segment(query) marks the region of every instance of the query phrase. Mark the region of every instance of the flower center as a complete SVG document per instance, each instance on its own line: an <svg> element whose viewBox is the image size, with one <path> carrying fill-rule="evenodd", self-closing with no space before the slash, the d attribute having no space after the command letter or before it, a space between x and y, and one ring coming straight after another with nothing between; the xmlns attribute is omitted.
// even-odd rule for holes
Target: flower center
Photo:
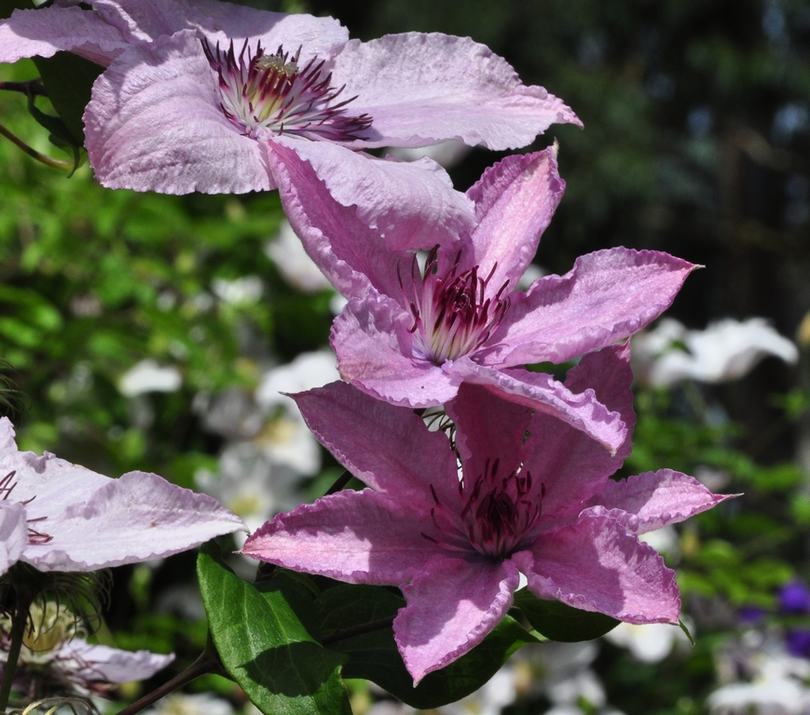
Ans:
<svg viewBox="0 0 810 715"><path fill-rule="evenodd" d="M331 72L324 72L325 60L311 59L303 68L299 67L300 48L293 58L280 46L275 54L266 54L259 42L254 53L246 40L237 56L232 42L227 50L220 50L219 43L213 50L207 41L202 40L203 49L211 66L217 74L221 99L220 105L226 116L249 136L260 139L264 129L277 135L290 134L314 140L347 141L364 138L363 134L373 122L367 113L357 116L349 114L346 107L357 97L352 97L336 101L346 87L334 88L331 84Z"/></svg>
<svg viewBox="0 0 810 715"><path fill-rule="evenodd" d="M492 462L487 460L484 473L478 476L470 486L464 477L459 483L459 495L464 505L459 516L453 519L438 499L435 490L430 487L436 506L430 511L435 526L449 537L447 546L454 543L458 549L458 541L461 536L480 554L499 560L507 557L519 547L542 514L542 501L545 489L541 486L540 502L532 501L532 478L529 472L519 476L517 471L498 478L499 459ZM435 540L423 533L427 539Z"/></svg>
<svg viewBox="0 0 810 715"><path fill-rule="evenodd" d="M416 333L419 349L428 360L438 365L474 351L484 344L502 319L509 307L509 299L502 297L509 283L504 283L494 295L487 296L487 289L497 264L486 278L478 276L478 266L459 273L460 250L448 272L439 272L438 245L429 252L421 284L421 294L417 287L415 300L409 303L414 322L411 332Z"/></svg>

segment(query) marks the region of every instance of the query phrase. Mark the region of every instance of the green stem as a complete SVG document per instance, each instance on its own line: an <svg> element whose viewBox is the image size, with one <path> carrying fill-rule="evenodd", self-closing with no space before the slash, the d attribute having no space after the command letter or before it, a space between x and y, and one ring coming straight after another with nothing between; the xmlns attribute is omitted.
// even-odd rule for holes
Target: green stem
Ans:
<svg viewBox="0 0 810 715"><path fill-rule="evenodd" d="M158 700L203 675L211 673L221 673L222 669L218 656L206 649L191 666L155 690L149 693L130 705L119 711L118 715L135 715Z"/></svg>
<svg viewBox="0 0 810 715"><path fill-rule="evenodd" d="M28 145L9 130L4 125L0 124L0 133L34 159L48 166L67 171L72 171L74 168L74 162L63 160L59 160L40 153Z"/></svg>
<svg viewBox="0 0 810 715"><path fill-rule="evenodd" d="M24 82L2 81L0 83L0 90L14 91L22 93L28 96L34 95L39 96L47 96L47 92L42 84L35 80L30 80Z"/></svg>
<svg viewBox="0 0 810 715"><path fill-rule="evenodd" d="M389 627L393 625L394 617L392 616L345 629L338 630L324 636L321 640L321 645L327 645L360 635Z"/></svg>
<svg viewBox="0 0 810 715"><path fill-rule="evenodd" d="M5 712L10 698L14 677L22 646L25 629L29 616L30 607L35 596L36 590L26 587L25 590L15 589L16 603L10 633L10 644L4 669L2 683L0 683L0 712Z"/></svg>
<svg viewBox="0 0 810 715"><path fill-rule="evenodd" d="M330 487L326 492L325 495L330 495L335 493L345 488L351 480L353 476L348 470L344 470L344 471L338 478Z"/></svg>

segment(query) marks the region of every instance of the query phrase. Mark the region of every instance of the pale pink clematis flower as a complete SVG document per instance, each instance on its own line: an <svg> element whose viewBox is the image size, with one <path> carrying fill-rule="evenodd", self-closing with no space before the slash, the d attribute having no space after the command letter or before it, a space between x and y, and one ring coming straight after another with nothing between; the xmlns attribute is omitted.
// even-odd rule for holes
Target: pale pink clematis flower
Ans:
<svg viewBox="0 0 810 715"><path fill-rule="evenodd" d="M51 601L44 604L35 601L31 606L15 675L15 686L23 692L37 693L38 697L69 693L82 696L104 694L112 685L147 679L174 661L174 654L162 655L143 650L132 652L101 645L91 645L83 638L86 634L75 616L64 604ZM0 671L5 668L11 641L11 618L3 615L0 619Z"/></svg>
<svg viewBox="0 0 810 715"><path fill-rule="evenodd" d="M310 167L290 152L275 159L284 209L311 257L349 303L333 325L331 340L343 378L380 400L413 407L439 406L454 398L461 382L474 382L536 409L556 413L614 450L626 437L620 420L594 401L592 391L574 395L549 375L522 370L524 365L547 361L561 363L627 338L666 310L694 265L664 253L616 248L582 256L566 276L548 275L536 280L525 293L517 284L530 262L566 186L558 173L554 148L531 154L511 156L487 170L467 194L475 206L477 226L470 232L460 232L451 243L442 243L442 236L427 231L414 247L431 250L424 271L420 270L413 252L390 250L355 214L335 201Z"/></svg>
<svg viewBox="0 0 810 715"><path fill-rule="evenodd" d="M89 571L166 556L192 548L212 538L245 528L242 520L210 497L181 488L152 473L130 472L117 479L112 479L45 453L41 456L17 450L12 423L6 418L0 420L0 576L19 560L41 571Z"/></svg>
<svg viewBox="0 0 810 715"><path fill-rule="evenodd" d="M614 457L586 435L553 417L503 399L479 386L464 384L446 410L454 422L456 451L445 433L430 431L421 418L409 410L379 401L341 382L295 396L311 430L346 468L371 488L334 494L275 518L250 537L241 553L295 570L324 575L348 582L399 586L407 603L394 620L395 639L414 682L457 659L482 641L509 609L522 572L533 594L632 623L677 623L680 601L674 574L652 548L636 535L705 511L727 497L714 495L693 478L667 469L615 481L610 478L631 450L629 436ZM622 345L587 355L569 374L565 385L576 391L592 385L600 401L620 413L627 426L634 423L628 348Z"/></svg>
<svg viewBox="0 0 810 715"><path fill-rule="evenodd" d="M351 39L336 19L268 12L211 0L163 0L158 4L144 0L91 0L89 11L64 1L50 8L16 12L0 25L1 62L68 49L109 67L96 82L84 117L87 151L98 180L107 187L180 194L191 192L230 193L275 189L278 180L268 159L279 146L286 146L311 163L334 197L344 206L356 206L360 219L400 246L429 224L437 232L448 232L472 225L471 206L464 195L453 190L448 174L431 159L408 162L376 158L360 150L390 146L419 147L453 139L498 150L523 147L554 123L581 123L571 109L540 86L523 86L511 65L473 40L436 33L391 35L366 43Z"/></svg>

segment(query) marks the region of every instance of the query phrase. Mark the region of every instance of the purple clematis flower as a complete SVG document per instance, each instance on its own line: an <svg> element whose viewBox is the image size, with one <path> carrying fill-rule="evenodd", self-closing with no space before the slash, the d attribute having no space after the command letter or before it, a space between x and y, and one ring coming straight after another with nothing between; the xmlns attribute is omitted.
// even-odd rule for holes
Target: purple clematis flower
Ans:
<svg viewBox="0 0 810 715"><path fill-rule="evenodd" d="M108 67L96 82L85 115L87 151L98 180L107 187L175 193L234 193L274 189L278 183L269 158L282 145L310 162L339 203L356 206L361 219L391 240L406 242L428 224L437 232L457 230L472 224L471 206L464 195L454 191L446 172L429 158L410 163L376 158L360 150L387 146L418 147L453 139L498 150L526 146L554 122L581 123L563 102L537 86L524 86L508 63L471 39L438 34L405 33L365 43L349 39L346 31L335 19L267 12L216 1L90 0L91 11L64 1L46 9L18 11L0 25L0 62L69 49Z"/></svg>
<svg viewBox="0 0 810 715"><path fill-rule="evenodd" d="M455 448L444 432L432 432L413 411L381 402L341 382L294 396L310 428L342 464L371 488L340 492L274 518L248 539L242 553L285 567L350 582L399 586L407 602L394 621L395 640L415 683L431 671L442 668L480 643L511 607L521 572L528 578L528 589L540 598L558 600L579 609L600 612L630 623L677 623L680 601L674 574L655 551L636 536L707 510L727 497L714 495L693 478L667 469L615 481L610 478L631 450L629 435L614 457L582 432L549 415L503 399L478 385L463 384L446 411L455 423ZM600 401L620 414L628 426L634 425L628 347L619 345L585 356L567 377L566 385L575 392L592 385Z"/></svg>
<svg viewBox="0 0 810 715"><path fill-rule="evenodd" d="M243 521L212 498L174 485L154 474L132 471L115 480L59 459L47 452L40 457L30 452L19 452L15 443L13 427L7 418L0 418L0 576L19 560L41 571L89 571L166 556L192 548L219 535L245 529Z"/></svg>
<svg viewBox="0 0 810 715"><path fill-rule="evenodd" d="M560 363L625 339L642 328L668 307L694 265L664 253L616 248L585 255L566 276L548 275L536 281L526 293L516 286L535 253L541 236L563 194L565 184L558 175L554 148L532 154L509 157L489 169L466 194L475 205L476 227L443 244L442 236L427 231L413 247L430 250L424 270L420 270L414 254L382 245L378 235L332 197L309 165L289 153L274 157L283 205L292 225L312 258L349 303L334 324L331 339L342 377L372 396L396 404L422 408L444 404L456 395L461 382L475 382L538 410L555 412L614 450L626 436L620 419L593 400L591 391L576 395L548 375L526 371L521 366L547 361Z"/></svg>

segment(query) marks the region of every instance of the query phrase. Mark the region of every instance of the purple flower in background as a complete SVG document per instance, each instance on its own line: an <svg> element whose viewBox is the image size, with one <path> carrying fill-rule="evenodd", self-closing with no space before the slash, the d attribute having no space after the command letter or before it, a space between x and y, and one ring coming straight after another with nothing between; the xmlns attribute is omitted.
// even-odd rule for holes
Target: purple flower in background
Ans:
<svg viewBox="0 0 810 715"><path fill-rule="evenodd" d="M39 457L31 452L19 452L15 443L13 427L7 418L0 419L0 576L19 560L41 571L89 571L166 556L189 549L217 536L244 529L243 521L210 497L173 485L157 475L137 471L112 479L57 458L48 452Z"/></svg>
<svg viewBox="0 0 810 715"><path fill-rule="evenodd" d="M414 33L391 35L366 43L348 39L346 29L330 18L274 13L213 1L166 0L157 5L145 0L91 0L92 10L59 5L39 10L17 11L0 25L0 62L69 49L108 67L95 84L85 115L87 151L98 180L107 187L175 193L239 193L276 188L278 180L269 157L280 147L288 147L311 164L339 203L355 207L362 220L392 241L405 242L429 225L436 233L451 232L472 225L471 207L464 195L454 191L446 172L428 158L411 163L376 158L359 150L388 146L419 147L451 139L499 150L525 146L554 122L581 123L564 103L539 86L523 86L510 64L470 38Z"/></svg>
<svg viewBox="0 0 810 715"><path fill-rule="evenodd" d="M785 644L787 652L794 657L806 658L810 658L810 630L806 629L789 629L785 636Z"/></svg>
<svg viewBox="0 0 810 715"><path fill-rule="evenodd" d="M342 382L296 395L303 416L320 441L370 489L339 492L275 518L248 539L242 553L276 564L349 582L399 586L407 603L393 622L397 644L415 681L457 659L481 642L511 607L521 572L528 578L528 588L540 598L555 599L580 609L600 612L631 623L677 623L680 601L673 573L651 547L639 541L637 535L687 518L723 501L692 478L668 469L616 481L610 478L631 450L628 436L613 457L592 439L558 419L500 398L481 386L464 384L446 410L455 423L455 448L444 432L432 432L414 412L374 399ZM575 392L593 386L599 400L633 426L629 348L621 345L590 354L571 370L565 384Z"/></svg>
<svg viewBox="0 0 810 715"><path fill-rule="evenodd" d="M793 581L783 585L780 589L778 596L780 610L789 613L793 613L810 614L810 590L803 582L797 581Z"/></svg>
<svg viewBox="0 0 810 715"><path fill-rule="evenodd" d="M568 274L541 277L524 293L516 288L564 191L553 148L533 154L509 157L489 169L466 194L475 206L476 226L443 243L441 234L424 232L413 247L431 249L424 270L420 269L415 255L397 246L387 246L350 210L336 202L311 167L289 151L274 158L282 199L288 218L311 256L349 303L335 322L331 339L342 377L370 395L395 404L419 407L442 405L455 397L462 382L474 382L533 408L556 413L614 450L626 436L621 420L594 401L592 390L575 395L549 375L522 370L523 365L548 361L560 363L628 338L667 308L694 265L663 253L615 248L582 256Z"/></svg>

